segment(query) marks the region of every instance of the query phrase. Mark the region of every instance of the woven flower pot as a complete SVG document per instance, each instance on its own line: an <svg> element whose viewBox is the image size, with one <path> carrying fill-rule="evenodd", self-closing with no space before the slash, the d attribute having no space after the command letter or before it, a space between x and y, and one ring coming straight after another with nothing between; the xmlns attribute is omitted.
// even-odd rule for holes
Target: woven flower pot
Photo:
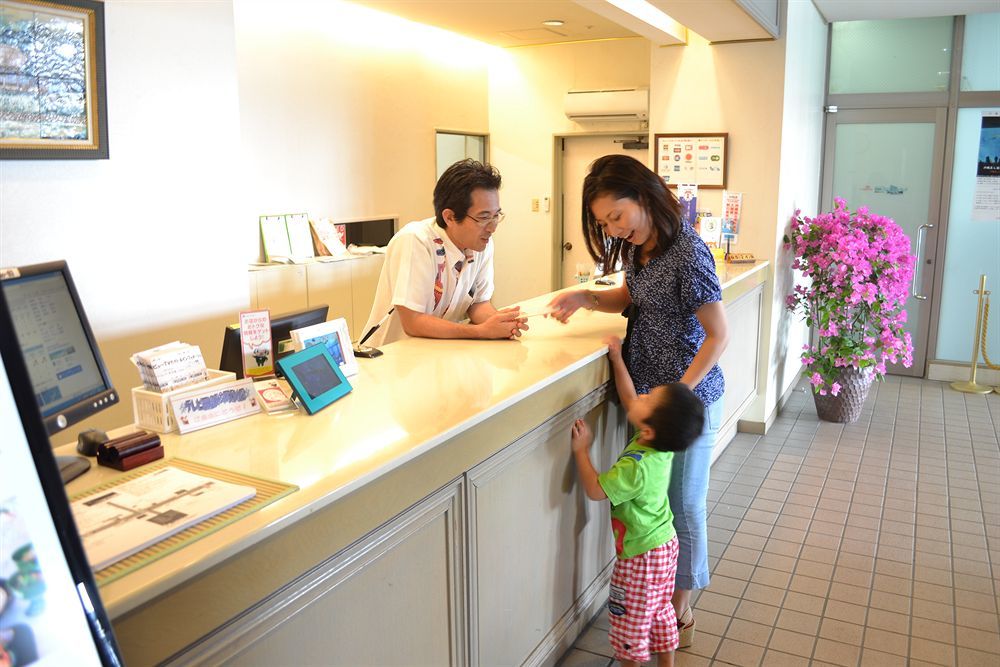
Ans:
<svg viewBox="0 0 1000 667"><path fill-rule="evenodd" d="M863 405L868 395L873 379L873 374L870 369L859 370L852 367L844 368L836 381L842 387L836 397L828 392L826 396L816 393L812 393L819 419L826 421L840 423L852 423L857 421L860 417Z"/></svg>

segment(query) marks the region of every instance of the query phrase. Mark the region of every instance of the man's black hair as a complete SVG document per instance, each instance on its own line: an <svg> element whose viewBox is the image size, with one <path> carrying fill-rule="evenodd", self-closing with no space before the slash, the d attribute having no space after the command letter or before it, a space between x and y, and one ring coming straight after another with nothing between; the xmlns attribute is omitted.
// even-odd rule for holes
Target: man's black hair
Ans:
<svg viewBox="0 0 1000 667"><path fill-rule="evenodd" d="M457 220L464 220L472 203L472 192L476 189L499 190L501 183L501 177L498 171L490 165L470 159L466 159L457 162L448 167L438 180L433 192L433 203L437 225L443 228L447 227L443 218L443 210L451 208Z"/></svg>
<svg viewBox="0 0 1000 667"><path fill-rule="evenodd" d="M702 401L687 385L680 383L672 383L665 386L645 423L653 429L653 441L647 444L660 451L677 452L686 450L702 433L705 417L705 410Z"/></svg>

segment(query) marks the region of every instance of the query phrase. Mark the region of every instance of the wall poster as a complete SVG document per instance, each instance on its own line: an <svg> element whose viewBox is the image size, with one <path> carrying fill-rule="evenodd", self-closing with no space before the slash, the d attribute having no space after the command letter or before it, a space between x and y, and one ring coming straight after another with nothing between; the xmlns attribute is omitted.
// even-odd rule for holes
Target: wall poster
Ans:
<svg viewBox="0 0 1000 667"><path fill-rule="evenodd" d="M696 185L700 188L725 188L727 165L726 157L728 133L717 133L713 134L655 134L656 173L670 186L689 184Z"/></svg>
<svg viewBox="0 0 1000 667"><path fill-rule="evenodd" d="M971 217L974 221L1000 222L1000 111L983 112L981 126L974 198Z"/></svg>

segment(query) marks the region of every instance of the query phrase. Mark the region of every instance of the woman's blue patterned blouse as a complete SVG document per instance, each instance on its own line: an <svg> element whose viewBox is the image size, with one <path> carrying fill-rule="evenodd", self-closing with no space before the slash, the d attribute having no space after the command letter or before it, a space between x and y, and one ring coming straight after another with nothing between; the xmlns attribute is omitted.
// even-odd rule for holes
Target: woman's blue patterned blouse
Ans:
<svg viewBox="0 0 1000 667"><path fill-rule="evenodd" d="M682 222L678 237L667 251L651 260L643 267L637 267L634 258L635 246L628 247L625 256L625 275L630 297L637 310L626 347L625 361L638 393L647 393L655 386L679 381L707 336L695 313L703 304L721 301L721 291L711 252L691 226ZM695 388L695 392L707 407L724 394L725 383L720 367L716 364Z"/></svg>

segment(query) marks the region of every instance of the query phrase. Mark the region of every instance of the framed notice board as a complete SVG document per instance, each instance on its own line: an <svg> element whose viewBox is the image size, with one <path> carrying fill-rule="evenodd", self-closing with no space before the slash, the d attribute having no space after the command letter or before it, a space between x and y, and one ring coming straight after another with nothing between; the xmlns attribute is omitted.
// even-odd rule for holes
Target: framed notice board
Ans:
<svg viewBox="0 0 1000 667"><path fill-rule="evenodd" d="M728 133L714 133L710 134L655 134L656 171L670 187L680 184L692 184L705 189L715 188L722 189L726 187Z"/></svg>

